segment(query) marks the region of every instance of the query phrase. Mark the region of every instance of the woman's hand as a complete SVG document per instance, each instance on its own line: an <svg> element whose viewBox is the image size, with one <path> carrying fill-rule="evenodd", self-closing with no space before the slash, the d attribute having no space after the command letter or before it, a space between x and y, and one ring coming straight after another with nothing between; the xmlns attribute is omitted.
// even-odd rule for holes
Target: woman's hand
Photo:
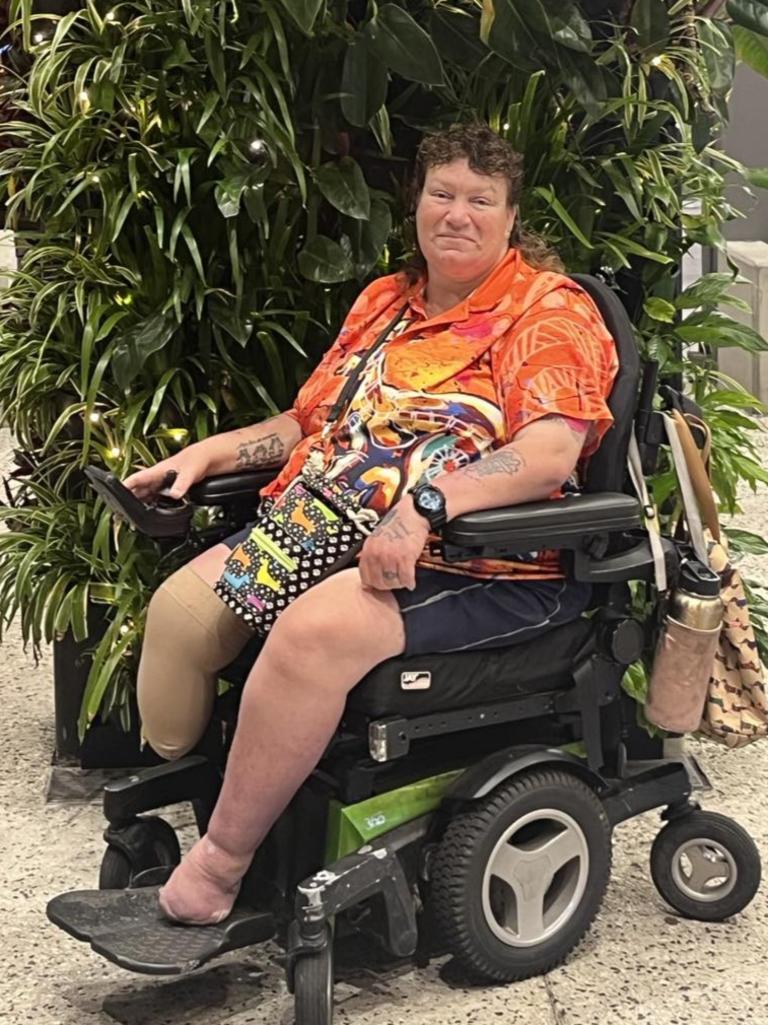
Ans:
<svg viewBox="0 0 768 1025"><path fill-rule="evenodd" d="M371 589L390 590L405 588L412 591L415 587L415 565L423 550L429 534L429 523L415 510L410 496L404 496L384 517L364 544L359 562L359 568L363 585Z"/></svg>
<svg viewBox="0 0 768 1025"><path fill-rule="evenodd" d="M161 490L166 489L170 498L181 499L194 484L210 474L209 460L195 443L180 452L150 467L137 471L125 479L122 483L138 498L144 500L155 500Z"/></svg>

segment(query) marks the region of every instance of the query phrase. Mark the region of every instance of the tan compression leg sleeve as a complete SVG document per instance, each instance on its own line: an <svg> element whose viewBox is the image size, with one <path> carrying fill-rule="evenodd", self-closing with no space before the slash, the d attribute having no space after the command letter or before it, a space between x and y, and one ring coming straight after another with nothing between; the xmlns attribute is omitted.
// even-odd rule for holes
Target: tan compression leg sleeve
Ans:
<svg viewBox="0 0 768 1025"><path fill-rule="evenodd" d="M210 719L219 671L235 658L254 634L193 569L186 565L166 580L153 595L148 607L146 627L137 681L137 695L144 737L158 754L169 759L177 758L189 751L201 737Z"/></svg>

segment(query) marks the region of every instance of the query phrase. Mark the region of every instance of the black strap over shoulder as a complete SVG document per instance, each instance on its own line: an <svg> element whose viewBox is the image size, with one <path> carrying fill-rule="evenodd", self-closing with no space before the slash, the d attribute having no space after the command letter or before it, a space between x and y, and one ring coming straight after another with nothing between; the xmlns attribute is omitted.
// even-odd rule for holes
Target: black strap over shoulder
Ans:
<svg viewBox="0 0 768 1025"><path fill-rule="evenodd" d="M388 323L370 347L346 382L339 396L328 414L326 421L326 430L332 425L336 423L354 395L363 372L369 360L385 341L393 329L400 322L408 307L408 303L405 303Z"/></svg>

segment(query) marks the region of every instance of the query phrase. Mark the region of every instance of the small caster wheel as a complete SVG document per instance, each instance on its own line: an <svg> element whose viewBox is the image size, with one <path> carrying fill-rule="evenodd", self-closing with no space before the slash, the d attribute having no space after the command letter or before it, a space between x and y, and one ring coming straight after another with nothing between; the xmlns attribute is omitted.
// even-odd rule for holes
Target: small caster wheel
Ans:
<svg viewBox="0 0 768 1025"><path fill-rule="evenodd" d="M113 844L109 844L103 856L99 874L99 889L123 889L132 886L136 876L147 869L157 867L173 867L180 863L181 854L178 840L174 829L160 817L139 817L127 827L131 832L131 840L132 846L139 842L147 853L141 864L137 864L125 850Z"/></svg>
<svg viewBox="0 0 768 1025"><path fill-rule="evenodd" d="M327 942L324 948L315 953L305 953L295 962L294 975L295 1025L332 1025L333 1015L333 932L327 925Z"/></svg>
<svg viewBox="0 0 768 1025"><path fill-rule="evenodd" d="M539 769L519 775L457 814L449 823L432 861L430 904L438 929L457 961L471 977L486 982L512 982L545 973L562 962L583 938L600 907L611 872L611 828L601 801L586 783L563 770Z"/></svg>
<svg viewBox="0 0 768 1025"><path fill-rule="evenodd" d="M684 917L705 921L721 921L743 910L755 896L761 880L761 864L758 849L748 833L732 819L717 813L696 810L680 818L672 820L658 834L653 844L650 857L651 874L656 888L667 903Z"/></svg>

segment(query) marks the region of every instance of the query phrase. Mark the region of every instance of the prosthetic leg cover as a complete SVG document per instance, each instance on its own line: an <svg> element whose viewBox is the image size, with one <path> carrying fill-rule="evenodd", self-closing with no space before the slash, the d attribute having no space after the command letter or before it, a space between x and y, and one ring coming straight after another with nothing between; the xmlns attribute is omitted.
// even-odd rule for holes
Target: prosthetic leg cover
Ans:
<svg viewBox="0 0 768 1025"><path fill-rule="evenodd" d="M252 632L193 569L186 565L170 577L159 587L150 601L137 683L137 695L144 736L156 752L167 759L177 758L188 752L200 739L210 719L219 672L235 658L253 636Z"/></svg>

